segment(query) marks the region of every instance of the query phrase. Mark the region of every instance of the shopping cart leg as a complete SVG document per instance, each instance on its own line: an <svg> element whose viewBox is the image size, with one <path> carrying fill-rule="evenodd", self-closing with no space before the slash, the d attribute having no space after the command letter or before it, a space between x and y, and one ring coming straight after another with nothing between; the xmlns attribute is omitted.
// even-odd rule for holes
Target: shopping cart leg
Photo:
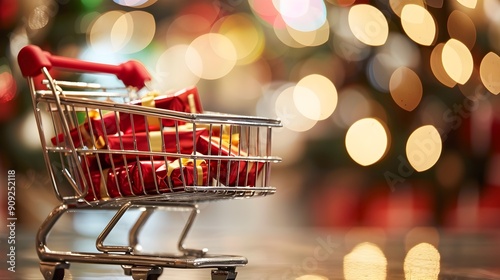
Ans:
<svg viewBox="0 0 500 280"><path fill-rule="evenodd" d="M40 262L40 270L45 280L61 280L65 277L64 276L65 269L69 269L69 263L63 262Z"/></svg>
<svg viewBox="0 0 500 280"><path fill-rule="evenodd" d="M237 275L237 272L236 272L234 267L226 267L224 268L219 268L215 270L212 270L211 275L211 280L235 280Z"/></svg>
<svg viewBox="0 0 500 280"><path fill-rule="evenodd" d="M139 243L138 236L140 232L144 225L154 212L154 208L147 208L139 217L135 223L134 224L129 233L129 244L131 248L135 251L139 251L142 249Z"/></svg>
<svg viewBox="0 0 500 280"><path fill-rule="evenodd" d="M157 280L162 273L164 268L160 267L154 267L132 266L125 266L124 264L123 269L124 269L125 275L129 275L132 276L133 280Z"/></svg>

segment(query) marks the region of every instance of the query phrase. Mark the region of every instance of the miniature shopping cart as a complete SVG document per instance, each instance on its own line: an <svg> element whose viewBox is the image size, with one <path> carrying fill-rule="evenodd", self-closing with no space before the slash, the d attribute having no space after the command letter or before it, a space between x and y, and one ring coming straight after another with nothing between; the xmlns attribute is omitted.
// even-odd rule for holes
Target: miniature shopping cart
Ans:
<svg viewBox="0 0 500 280"><path fill-rule="evenodd" d="M271 155L271 129L282 126L278 120L266 118L203 112L193 88L165 97L145 94L146 98L137 98L151 77L141 64L133 60L117 65L110 65L54 56L31 44L19 51L18 60L22 74L27 78L46 165L56 195L61 203L48 216L39 229L36 240L41 272L45 279L62 279L71 262L119 265L134 279L157 279L165 268L211 268L212 279L236 279L236 268L247 264L247 259L240 256L208 254L206 249L199 250L186 248L184 242L198 212L197 203L215 200L246 198L273 194L276 190L269 185L271 164L279 162L279 158ZM47 243L49 234L61 216L69 212L104 210L115 213L97 238L95 252L83 252L51 250ZM156 210L186 210L191 212L178 240L178 252L170 254L151 254L142 252L138 236L147 221ZM141 213L128 231L128 245L111 245L108 237L127 211L132 209ZM113 74L127 86L122 89L104 87L96 83L75 82L81 73ZM53 78L55 70L69 81L60 81ZM147 103L158 102L152 106Z"/></svg>

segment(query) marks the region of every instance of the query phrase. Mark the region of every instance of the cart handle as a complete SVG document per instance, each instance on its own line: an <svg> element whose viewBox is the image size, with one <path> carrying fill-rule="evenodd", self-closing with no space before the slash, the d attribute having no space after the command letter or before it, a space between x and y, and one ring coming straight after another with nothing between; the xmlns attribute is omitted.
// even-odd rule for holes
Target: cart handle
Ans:
<svg viewBox="0 0 500 280"><path fill-rule="evenodd" d="M117 65L111 65L86 61L70 58L51 55L50 53L42 50L37 46L33 45L27 45L21 49L18 55L18 63L24 77L34 77L39 75L44 67L49 70L53 67L78 71L81 72L89 72L113 74L127 86L131 86L140 89L144 87L146 82L151 80L151 76L143 65L139 62L134 60L130 60L124 63Z"/></svg>

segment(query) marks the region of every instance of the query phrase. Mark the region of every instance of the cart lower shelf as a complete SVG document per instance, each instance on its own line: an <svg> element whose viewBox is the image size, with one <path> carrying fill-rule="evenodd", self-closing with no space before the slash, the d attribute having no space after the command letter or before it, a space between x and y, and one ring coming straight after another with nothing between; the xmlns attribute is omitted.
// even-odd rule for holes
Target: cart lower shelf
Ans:
<svg viewBox="0 0 500 280"><path fill-rule="evenodd" d="M108 210L113 209L117 211L96 240L96 247L99 252L82 252L51 250L47 244L48 235L61 216L68 212L95 210L95 208L79 208L74 205L62 204L55 208L48 216L40 228L37 235L37 250L40 261L40 270L45 280L63 280L65 269L69 269L71 263L105 264L110 265L119 265L123 268L125 275L132 276L132 280L155 280L162 274L164 268L191 269L212 268L211 275L211 280L227 280L236 279L236 268L246 265L248 261L245 257L233 255L207 254L207 249L190 249L184 247L184 241L199 211L195 204L170 203L128 202L120 206L104 208ZM144 253L139 250L141 246L138 241L138 236L143 226L152 214L158 209L190 210L190 215L179 238L178 245L179 253L173 254L158 254ZM105 245L105 240L128 209L140 207L143 212L137 219L129 232L129 244L125 246Z"/></svg>
<svg viewBox="0 0 500 280"><path fill-rule="evenodd" d="M228 255L212 255L208 254L202 257L189 256L143 255L132 255L101 253L79 253L76 255L69 255L62 253L46 253L43 261L40 262L40 270L45 280L60 280L64 279L64 270L69 268L72 261L83 263L95 263L102 264L121 265L124 270L125 275L130 275L135 280L153 280L158 278L162 273L164 268L212 268L211 275L211 280L229 280L236 279L237 274L236 267L247 265L247 260L245 257Z"/></svg>

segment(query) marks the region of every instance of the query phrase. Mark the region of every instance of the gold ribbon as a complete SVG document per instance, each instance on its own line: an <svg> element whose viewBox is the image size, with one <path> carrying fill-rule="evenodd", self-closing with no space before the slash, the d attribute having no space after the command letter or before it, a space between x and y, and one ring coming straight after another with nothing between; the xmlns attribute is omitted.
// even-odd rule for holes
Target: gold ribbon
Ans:
<svg viewBox="0 0 500 280"><path fill-rule="evenodd" d="M148 137L151 151L156 152L164 152L164 150L162 146L162 139L164 136L163 134L167 132L175 133L178 132L191 132L193 131L193 127L186 124L184 125L179 125L176 130L176 127L165 127L164 126L163 131L158 131L154 130L148 132ZM165 146L171 145L174 143L169 143L165 142ZM195 132L198 133L198 131Z"/></svg>
<svg viewBox="0 0 500 280"><path fill-rule="evenodd" d="M187 96L189 108L191 113L198 113L196 107L196 103L194 98L194 94L190 94Z"/></svg>
<svg viewBox="0 0 500 280"><path fill-rule="evenodd" d="M100 179L99 193L102 200L107 200L110 198L108 193L107 186L107 176L109 172L110 169L108 168L104 169L103 169L101 174Z"/></svg>
<svg viewBox="0 0 500 280"><path fill-rule="evenodd" d="M220 145L221 148L226 149L229 154L236 155L246 156L247 154L246 152L240 149L239 150L239 145L240 141L238 132L234 134L230 135L222 135L222 138L216 137L211 137L212 143L212 145L217 145L217 149Z"/></svg>
<svg viewBox="0 0 500 280"><path fill-rule="evenodd" d="M180 158L176 160L175 161L168 164L167 176L170 177L172 172L176 169L180 169L181 164L184 167L190 164L195 166L196 167L197 177L197 185L203 185L203 168L201 164L205 163L205 160L199 159L195 160L190 158Z"/></svg>
<svg viewBox="0 0 500 280"><path fill-rule="evenodd" d="M79 126L79 130L85 145L88 147L94 147L98 149L100 149L104 147L106 143L105 142L104 138L102 136L98 136L97 139L93 139L90 134L90 133L85 126L86 123L90 128L92 125L91 119L99 119L100 117L98 111L94 110L88 112L88 117L84 123L80 125Z"/></svg>
<svg viewBox="0 0 500 280"><path fill-rule="evenodd" d="M157 152L161 152L163 150L162 147L162 142L163 132L161 131L149 131L149 138L148 136L151 151ZM165 145L168 145L168 143L165 143Z"/></svg>
<svg viewBox="0 0 500 280"><path fill-rule="evenodd" d="M223 134L222 137L222 145L227 149L229 149L230 143L233 150L235 147L237 151L237 149L240 142L240 137L239 133L235 133L231 135L227 134Z"/></svg>
<svg viewBox="0 0 500 280"><path fill-rule="evenodd" d="M152 91L147 93L141 98L141 102L142 106L153 108L155 108L155 98L159 96L160 94L156 91ZM158 117L148 116L147 117L147 121L150 127L151 126L160 127L160 120Z"/></svg>

